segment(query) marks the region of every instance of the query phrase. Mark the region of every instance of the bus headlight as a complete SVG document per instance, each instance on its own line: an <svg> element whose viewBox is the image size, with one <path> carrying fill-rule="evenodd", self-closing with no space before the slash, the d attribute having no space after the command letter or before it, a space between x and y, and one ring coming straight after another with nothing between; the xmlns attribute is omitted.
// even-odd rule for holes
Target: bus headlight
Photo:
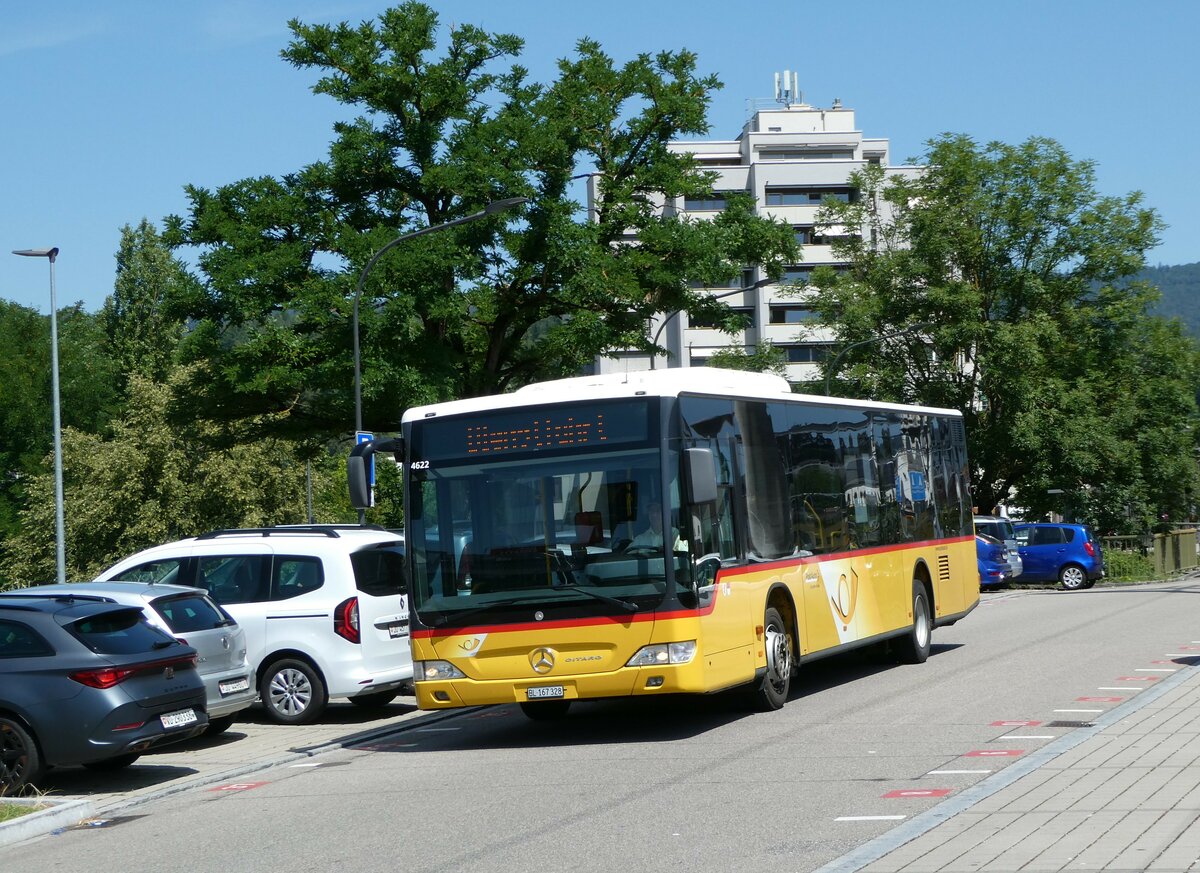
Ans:
<svg viewBox="0 0 1200 873"><path fill-rule="evenodd" d="M443 660L430 660L426 661L414 661L414 681L424 681L445 680L465 678L465 674L451 663Z"/></svg>
<svg viewBox="0 0 1200 873"><path fill-rule="evenodd" d="M650 645L642 648L627 662L626 666L634 667L684 664L690 662L695 655L696 641L689 641Z"/></svg>

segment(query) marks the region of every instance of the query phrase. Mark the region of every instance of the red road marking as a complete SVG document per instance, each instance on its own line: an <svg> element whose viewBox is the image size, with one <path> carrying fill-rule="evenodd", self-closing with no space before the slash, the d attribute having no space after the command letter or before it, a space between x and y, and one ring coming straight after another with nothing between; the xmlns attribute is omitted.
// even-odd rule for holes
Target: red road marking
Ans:
<svg viewBox="0 0 1200 873"><path fill-rule="evenodd" d="M209 789L210 791L219 792L240 791L249 790L269 783L265 781L258 781L256 782L233 783Z"/></svg>
<svg viewBox="0 0 1200 873"><path fill-rule="evenodd" d="M1200 651L1200 646L1188 645L1178 646L1178 648L1183 651Z"/></svg>
<svg viewBox="0 0 1200 873"><path fill-rule="evenodd" d="M1151 663L1154 664L1175 664L1178 662L1174 660L1152 660Z"/></svg>
<svg viewBox="0 0 1200 873"><path fill-rule="evenodd" d="M1016 757L1023 754L1025 750L976 750L968 752L963 756L967 757Z"/></svg>
<svg viewBox="0 0 1200 873"><path fill-rule="evenodd" d="M1158 681L1158 677L1128 676L1120 676L1114 681L1134 681L1153 682Z"/></svg>
<svg viewBox="0 0 1200 873"><path fill-rule="evenodd" d="M1100 697L1087 696L1075 698L1076 702L1122 702L1126 699L1122 697Z"/></svg>
<svg viewBox="0 0 1200 873"><path fill-rule="evenodd" d="M884 798L890 799L901 798L928 797L942 797L952 793L953 789L902 789L891 791L881 796Z"/></svg>
<svg viewBox="0 0 1200 873"><path fill-rule="evenodd" d="M1024 726L1032 727L1039 726L1044 723L1040 721L1010 720L992 721L991 726L1015 727Z"/></svg>

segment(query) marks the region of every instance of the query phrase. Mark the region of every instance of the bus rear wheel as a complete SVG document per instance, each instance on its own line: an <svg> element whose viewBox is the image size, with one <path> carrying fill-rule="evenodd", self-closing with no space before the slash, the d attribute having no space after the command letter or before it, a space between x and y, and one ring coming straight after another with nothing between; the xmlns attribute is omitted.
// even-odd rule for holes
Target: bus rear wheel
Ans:
<svg viewBox="0 0 1200 873"><path fill-rule="evenodd" d="M930 652L932 627L931 610L927 590L921 579L917 578L912 582L913 624L908 633L898 640L896 649L900 660L905 663L918 664L926 661Z"/></svg>
<svg viewBox="0 0 1200 873"><path fill-rule="evenodd" d="M756 710L765 712L779 709L787 702L793 666L792 640L787 626L776 607L767 607L764 618L764 640L766 659L765 673L756 681L752 694L752 702Z"/></svg>

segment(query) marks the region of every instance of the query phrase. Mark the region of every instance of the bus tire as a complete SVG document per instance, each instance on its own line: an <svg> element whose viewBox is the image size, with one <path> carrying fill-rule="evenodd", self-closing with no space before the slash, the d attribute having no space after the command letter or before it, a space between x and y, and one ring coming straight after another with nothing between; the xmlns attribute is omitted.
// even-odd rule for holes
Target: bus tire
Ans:
<svg viewBox="0 0 1200 873"><path fill-rule="evenodd" d="M787 702L793 665L793 655L791 634L779 611L774 607L767 607L764 618L764 643L767 664L764 674L755 684L752 694L752 702L756 710L766 712L780 709Z"/></svg>
<svg viewBox="0 0 1200 873"><path fill-rule="evenodd" d="M927 660L931 647L932 618L927 589L918 577L912 582L913 624L906 635L899 639L896 647L898 656L903 663L918 664L923 663Z"/></svg>
<svg viewBox="0 0 1200 873"><path fill-rule="evenodd" d="M544 701L521 702L520 706L525 715L530 719L536 721L555 721L565 717L570 708L571 700L551 700Z"/></svg>

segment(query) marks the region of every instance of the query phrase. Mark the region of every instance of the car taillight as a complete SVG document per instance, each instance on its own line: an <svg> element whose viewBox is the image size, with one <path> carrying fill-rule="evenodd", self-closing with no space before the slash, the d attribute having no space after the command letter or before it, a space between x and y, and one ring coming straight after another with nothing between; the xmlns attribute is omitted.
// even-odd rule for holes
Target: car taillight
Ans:
<svg viewBox="0 0 1200 873"><path fill-rule="evenodd" d="M101 689L111 688L138 671L130 668L114 668L110 667L91 670L77 671L70 674L71 679L86 686Z"/></svg>
<svg viewBox="0 0 1200 873"><path fill-rule="evenodd" d="M1095 557L1096 553L1093 543L1089 541L1084 541L1084 549L1090 557Z"/></svg>
<svg viewBox="0 0 1200 873"><path fill-rule="evenodd" d="M160 671L164 671L168 668L175 669L196 669L199 657L194 655L181 658L173 658L130 667L108 667L72 672L69 676L73 680L89 687L104 689L110 688L124 681L132 675Z"/></svg>
<svg viewBox="0 0 1200 873"><path fill-rule="evenodd" d="M336 634L353 643L360 643L359 614L357 597L352 597L338 605L334 613L334 630Z"/></svg>

